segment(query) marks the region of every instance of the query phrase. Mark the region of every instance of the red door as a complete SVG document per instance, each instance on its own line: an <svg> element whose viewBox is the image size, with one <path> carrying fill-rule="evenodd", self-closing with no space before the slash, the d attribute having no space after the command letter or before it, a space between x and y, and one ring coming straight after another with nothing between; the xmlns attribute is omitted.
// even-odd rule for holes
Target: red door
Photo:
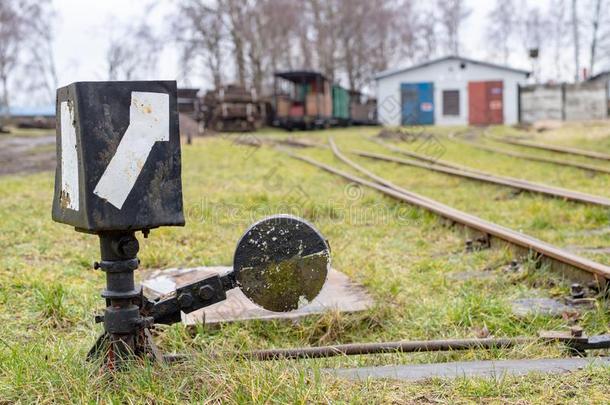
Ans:
<svg viewBox="0 0 610 405"><path fill-rule="evenodd" d="M468 86L469 98L469 123L472 125L478 125L503 124L503 81L482 81L480 82L469 82Z"/></svg>
<svg viewBox="0 0 610 405"><path fill-rule="evenodd" d="M488 108L488 124L503 124L503 81L486 81Z"/></svg>
<svg viewBox="0 0 610 405"><path fill-rule="evenodd" d="M487 111L486 104L487 106L486 86L485 82L468 82L469 108L469 125L485 125L487 122Z"/></svg>

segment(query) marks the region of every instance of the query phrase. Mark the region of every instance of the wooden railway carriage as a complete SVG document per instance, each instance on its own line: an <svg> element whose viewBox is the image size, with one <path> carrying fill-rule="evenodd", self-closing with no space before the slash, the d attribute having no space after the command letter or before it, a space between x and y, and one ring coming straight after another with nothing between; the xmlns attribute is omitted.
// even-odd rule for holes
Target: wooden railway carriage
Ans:
<svg viewBox="0 0 610 405"><path fill-rule="evenodd" d="M289 71L285 72L277 72L274 77L274 93L275 125L290 130L297 128L304 129L330 127L332 117L332 103L330 82L322 74L312 71Z"/></svg>
<svg viewBox="0 0 610 405"><path fill-rule="evenodd" d="M290 130L295 129L307 129L326 128L339 125L345 126L350 124L349 92L341 86L331 84L328 79L319 72L302 70L298 71L277 72L274 77L274 88L273 107L275 111L274 125Z"/></svg>

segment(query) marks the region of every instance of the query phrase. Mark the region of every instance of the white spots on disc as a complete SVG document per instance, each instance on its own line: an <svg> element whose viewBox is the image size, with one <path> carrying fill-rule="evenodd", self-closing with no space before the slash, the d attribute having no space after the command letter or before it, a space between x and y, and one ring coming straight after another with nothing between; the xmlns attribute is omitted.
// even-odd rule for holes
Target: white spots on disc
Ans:
<svg viewBox="0 0 610 405"><path fill-rule="evenodd" d="M268 244L266 240L262 239L263 238L259 239L250 238L248 241L248 243L255 246L259 248L266 248Z"/></svg>
<svg viewBox="0 0 610 405"><path fill-rule="evenodd" d="M130 123L120 142L116 152L94 189L94 193L119 209L121 209L143 168L154 144L159 141L169 141L169 95L164 93L138 92L131 92Z"/></svg>
<svg viewBox="0 0 610 405"><path fill-rule="evenodd" d="M74 124L74 115L73 106L71 101L63 101L60 105L61 145L61 180L60 207L78 211L79 209L79 196L78 165L78 157L76 131Z"/></svg>

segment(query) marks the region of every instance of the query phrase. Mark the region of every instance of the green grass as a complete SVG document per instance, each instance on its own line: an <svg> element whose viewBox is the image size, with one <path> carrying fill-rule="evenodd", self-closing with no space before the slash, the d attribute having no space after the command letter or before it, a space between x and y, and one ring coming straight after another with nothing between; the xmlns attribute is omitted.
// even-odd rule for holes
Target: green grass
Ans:
<svg viewBox="0 0 610 405"><path fill-rule="evenodd" d="M0 134L0 137L5 136L31 137L37 137L41 136L54 135L55 131L54 129L31 129L21 128L9 126L10 134Z"/></svg>
<svg viewBox="0 0 610 405"><path fill-rule="evenodd" d="M359 188L268 148L256 149L236 143L239 135L196 139L193 145L183 145L183 178L186 227L154 230L148 240L141 239L142 268L230 264L235 244L248 225L266 215L289 212L312 221L331 243L334 266L365 286L377 303L372 310L356 314L329 313L293 322L247 322L211 328L187 329L180 325L158 328L156 340L163 351L189 351L201 354L195 360L172 366L138 363L112 377L99 373L98 366L83 360L101 328L92 318L104 308L99 292L104 284L104 274L90 268L99 255L97 238L50 221L53 173L0 177L0 393L0 403L63 402L260 402L283 403L336 402L486 402L509 403L608 402L608 369L592 368L568 375L511 377L493 381L479 379L435 380L415 384L386 381L349 382L320 375L320 368L459 360L557 357L566 355L559 346L532 344L504 350L371 356L262 363L209 356L220 351L388 340L474 337L486 328L494 336L534 336L539 330L567 328L565 319L540 316L523 319L513 316L509 304L516 298L538 296L561 297L568 293L569 281L527 259L522 272L514 274L502 270L513 257L508 250L488 250L464 254L464 233L445 226L431 214L396 202L369 189ZM561 246L608 246L608 210L523 193L515 196L507 189L430 172L351 156L356 161L408 189ZM497 156L447 140L448 129L434 130L443 149L443 159L494 172L609 196L610 176L591 176L577 170ZM352 128L295 134L324 142L332 134L342 150L363 149L392 154L364 137L379 132L374 128ZM610 317L603 299L595 309L582 315L581 323L589 334L607 332ZM308 149L296 151L347 170L327 149ZM490 267L491 277L462 279L454 275L481 271ZM586 135L576 129L570 138L562 133L562 141L576 144ZM289 134L261 131L255 137L283 137ZM590 258L609 264L607 256L587 252ZM603 137L597 149L610 152L610 143ZM397 144L414 150L422 147L417 142ZM494 128L499 133L513 129Z"/></svg>

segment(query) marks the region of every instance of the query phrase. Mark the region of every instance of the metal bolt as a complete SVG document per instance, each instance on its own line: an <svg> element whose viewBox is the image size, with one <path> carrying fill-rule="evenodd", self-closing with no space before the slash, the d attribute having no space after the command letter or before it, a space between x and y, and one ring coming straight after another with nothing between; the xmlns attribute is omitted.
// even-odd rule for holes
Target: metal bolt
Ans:
<svg viewBox="0 0 610 405"><path fill-rule="evenodd" d="M119 252L128 257L134 257L137 255L139 248L139 244L136 238L130 237L125 237L120 240L118 245L119 249Z"/></svg>
<svg viewBox="0 0 610 405"><path fill-rule="evenodd" d="M136 323L139 327L144 328L150 328L153 326L154 322L154 318L152 317L143 317L139 319L138 320Z"/></svg>
<svg viewBox="0 0 610 405"><path fill-rule="evenodd" d="M177 299L179 304L181 308L186 308L190 307L193 303L193 298L191 294L187 293L183 293L179 295Z"/></svg>
<svg viewBox="0 0 610 405"><path fill-rule="evenodd" d="M577 283L575 283L571 285L571 297L577 299L584 298L585 294L585 292L584 288L581 284Z"/></svg>
<svg viewBox="0 0 610 405"><path fill-rule="evenodd" d="M519 263L517 260L511 260L507 266L505 267L505 271L514 272L518 272L520 268Z"/></svg>
<svg viewBox="0 0 610 405"><path fill-rule="evenodd" d="M598 293L600 289L600 285L598 281L591 281L587 283L587 287L591 290L597 293Z"/></svg>
<svg viewBox="0 0 610 405"><path fill-rule="evenodd" d="M580 326L579 326L575 325L577 326L572 326L570 330L572 336L575 337L582 337L583 335L583 328Z"/></svg>
<svg viewBox="0 0 610 405"><path fill-rule="evenodd" d="M214 295L214 289L209 285L205 285L201 287L200 286L198 293L200 297L204 300L208 300L212 298Z"/></svg>
<svg viewBox="0 0 610 405"><path fill-rule="evenodd" d="M102 315L95 315L94 319L95 321L95 323L102 323L104 320L104 316Z"/></svg>
<svg viewBox="0 0 610 405"><path fill-rule="evenodd" d="M93 268L96 270L100 269L101 266L99 262L95 261L93 264Z"/></svg>

